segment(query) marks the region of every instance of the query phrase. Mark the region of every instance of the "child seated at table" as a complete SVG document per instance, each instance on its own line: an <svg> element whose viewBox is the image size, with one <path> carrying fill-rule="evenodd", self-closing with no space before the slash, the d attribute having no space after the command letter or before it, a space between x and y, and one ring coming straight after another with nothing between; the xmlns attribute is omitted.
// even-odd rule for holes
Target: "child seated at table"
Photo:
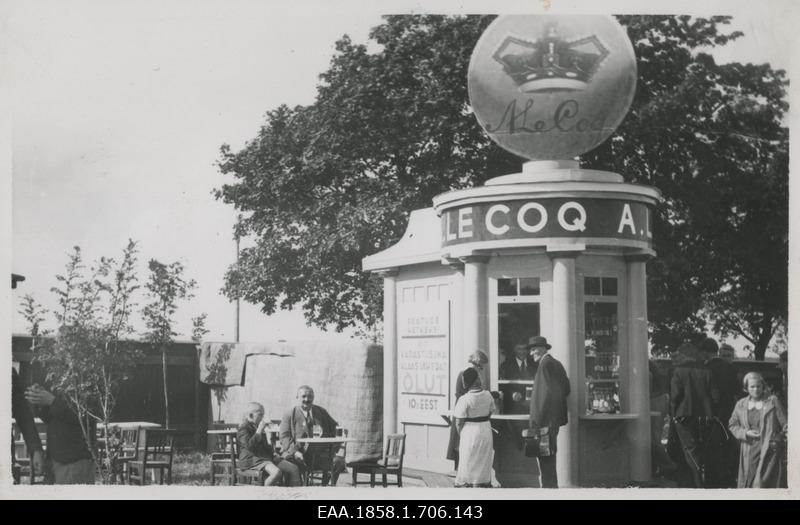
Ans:
<svg viewBox="0 0 800 525"><path fill-rule="evenodd" d="M243 470L264 471L265 477L264 486L277 485L282 479L285 486L298 486L302 485L299 468L295 465L282 459L280 455L276 455L264 431L269 423L264 418L265 409L260 403L250 402L247 407L242 424L238 427L237 434L239 446L239 462L238 467Z"/></svg>

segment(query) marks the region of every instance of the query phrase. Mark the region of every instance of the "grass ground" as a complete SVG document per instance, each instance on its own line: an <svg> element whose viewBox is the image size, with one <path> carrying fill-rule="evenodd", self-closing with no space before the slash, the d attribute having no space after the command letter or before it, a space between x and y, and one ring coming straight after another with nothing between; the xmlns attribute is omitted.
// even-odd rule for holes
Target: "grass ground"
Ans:
<svg viewBox="0 0 800 525"><path fill-rule="evenodd" d="M173 484L178 485L186 485L195 486L210 485L210 460L208 454L200 452L177 452L173 458Z"/></svg>

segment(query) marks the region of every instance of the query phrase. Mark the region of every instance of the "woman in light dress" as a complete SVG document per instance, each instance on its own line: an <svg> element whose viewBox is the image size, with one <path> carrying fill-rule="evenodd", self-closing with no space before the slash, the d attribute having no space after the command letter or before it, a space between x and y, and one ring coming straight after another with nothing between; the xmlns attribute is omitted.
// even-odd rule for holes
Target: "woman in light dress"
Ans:
<svg viewBox="0 0 800 525"><path fill-rule="evenodd" d="M476 370L483 384L488 384L485 366L488 362L488 357L483 351L477 350L469 356L468 362L472 368ZM450 427L450 432L446 456L448 460L454 460L454 469L458 470L459 434L454 420ZM455 393L455 403L469 388L464 386L463 375L463 370L458 376L456 380Z"/></svg>
<svg viewBox="0 0 800 525"><path fill-rule="evenodd" d="M741 444L738 480L738 488L778 488L780 477L780 449L787 427L787 421L784 409L776 396L766 395L764 380L760 373L750 372L744 377L743 385L748 395L737 402L729 422L729 429Z"/></svg>
<svg viewBox="0 0 800 525"><path fill-rule="evenodd" d="M467 391L458 400L453 411L459 435L459 460L455 482L455 487L491 487L492 477L492 466L494 455L492 433L490 417L496 410L493 395L488 391L483 389L478 371L473 368L468 368L461 373L462 388Z"/></svg>

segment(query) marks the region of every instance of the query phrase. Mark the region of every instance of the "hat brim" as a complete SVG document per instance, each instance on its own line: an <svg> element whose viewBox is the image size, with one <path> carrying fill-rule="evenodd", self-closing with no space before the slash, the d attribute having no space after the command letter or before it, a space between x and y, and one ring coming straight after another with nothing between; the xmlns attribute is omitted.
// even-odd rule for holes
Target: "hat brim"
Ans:
<svg viewBox="0 0 800 525"><path fill-rule="evenodd" d="M534 348L539 346L544 347L548 350L552 348L553 347L549 344L529 344L527 348L530 349Z"/></svg>

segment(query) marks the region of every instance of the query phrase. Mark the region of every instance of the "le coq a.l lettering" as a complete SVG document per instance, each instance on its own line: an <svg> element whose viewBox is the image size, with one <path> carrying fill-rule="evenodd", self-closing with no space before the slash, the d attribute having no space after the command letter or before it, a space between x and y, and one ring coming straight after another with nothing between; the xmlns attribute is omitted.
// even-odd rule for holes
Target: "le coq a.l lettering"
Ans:
<svg viewBox="0 0 800 525"><path fill-rule="evenodd" d="M645 203L610 199L562 199L481 203L448 210L443 213L443 244L517 238L546 237L594 237L630 239L648 242L652 242L650 209Z"/></svg>
<svg viewBox="0 0 800 525"><path fill-rule="evenodd" d="M533 118L535 101L530 97L518 111L517 98L508 103L499 123L494 127L488 122L485 129L490 133L506 133L510 134L529 133L572 132L603 131L605 120L602 116L591 120L580 117L580 105L576 100L572 99L564 101L557 106L549 119Z"/></svg>

